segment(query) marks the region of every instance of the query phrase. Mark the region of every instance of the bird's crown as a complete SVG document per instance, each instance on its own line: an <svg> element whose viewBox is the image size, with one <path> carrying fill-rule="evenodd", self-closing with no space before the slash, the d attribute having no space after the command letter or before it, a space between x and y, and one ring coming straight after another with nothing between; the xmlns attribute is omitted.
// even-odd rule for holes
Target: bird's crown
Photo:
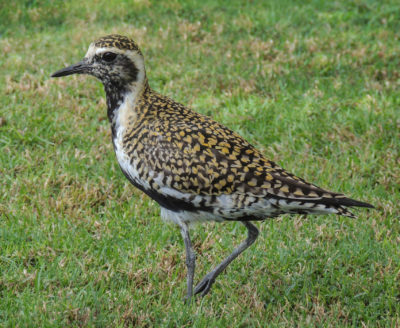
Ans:
<svg viewBox="0 0 400 328"><path fill-rule="evenodd" d="M97 48L116 48L122 50L132 50L141 53L141 52L137 44L131 39L125 36L120 35L116 34L112 34L110 35L104 36L95 41L94 44Z"/></svg>

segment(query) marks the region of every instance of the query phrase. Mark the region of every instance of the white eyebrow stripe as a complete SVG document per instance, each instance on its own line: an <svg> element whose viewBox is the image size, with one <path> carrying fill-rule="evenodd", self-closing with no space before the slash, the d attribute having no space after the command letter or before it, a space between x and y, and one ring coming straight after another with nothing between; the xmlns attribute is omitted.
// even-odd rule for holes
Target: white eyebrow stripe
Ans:
<svg viewBox="0 0 400 328"><path fill-rule="evenodd" d="M107 47L102 47L98 48L93 44L91 44L85 56L85 58L91 58L97 55L107 52L111 51L111 52L119 54L123 54L127 52L114 47L111 48Z"/></svg>
<svg viewBox="0 0 400 328"><path fill-rule="evenodd" d="M106 48L102 47L103 48L97 48L95 52L96 56L97 55L101 53L103 53L107 51L110 51L110 48ZM114 52L114 49L113 50Z"/></svg>

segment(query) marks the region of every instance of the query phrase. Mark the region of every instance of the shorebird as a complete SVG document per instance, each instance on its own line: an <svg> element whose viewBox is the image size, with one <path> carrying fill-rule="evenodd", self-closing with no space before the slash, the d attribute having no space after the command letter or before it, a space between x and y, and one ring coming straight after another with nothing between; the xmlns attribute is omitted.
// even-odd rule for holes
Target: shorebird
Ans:
<svg viewBox="0 0 400 328"><path fill-rule="evenodd" d="M137 44L129 38L121 35L107 35L91 43L83 61L55 72L51 77L60 77L73 74L89 74L99 79L104 84L113 145L120 168L130 182L157 202L161 207L161 216L174 222L180 227L186 251L187 279L187 299L200 292L203 296L208 293L216 278L236 257L254 243L259 233L252 221L258 221L284 214L333 214L355 217L346 207L361 207L374 208L370 204L349 198L340 193L328 191L308 182L288 172L266 157L239 135L208 117L193 111L181 104L152 90L148 83L143 56ZM189 224L201 221L239 221L248 229L248 236L233 252L211 271L193 288L196 255L193 249L189 233Z"/></svg>

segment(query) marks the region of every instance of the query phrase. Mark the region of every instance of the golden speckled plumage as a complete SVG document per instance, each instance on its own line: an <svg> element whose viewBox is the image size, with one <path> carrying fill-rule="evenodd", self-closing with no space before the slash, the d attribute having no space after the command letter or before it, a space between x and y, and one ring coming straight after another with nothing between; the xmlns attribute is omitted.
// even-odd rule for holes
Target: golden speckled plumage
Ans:
<svg viewBox="0 0 400 328"><path fill-rule="evenodd" d="M137 161L142 178L147 180L153 192L158 192L165 186L193 196L200 195L211 197L226 194L232 195L235 202L234 207L244 215L234 215L234 218L242 218L263 219L262 213L249 215L244 207L248 204L249 199L254 202L266 197L276 197L287 201L306 202L316 200L323 203L327 199L327 208L331 207L344 215L352 215L337 202L345 198L344 195L327 191L305 181L286 171L273 162L265 158L259 151L237 134L206 116L199 114L172 100L153 91L147 87L138 100L135 107L135 120L129 121L123 139L123 148L133 161ZM285 212L285 208L279 208L279 201L276 208L269 215L275 216ZM155 176L149 172L164 172L162 183L156 181ZM297 213L313 212L313 207L299 207ZM293 209L289 209L287 213L292 213ZM208 200L208 207L213 207Z"/></svg>
<svg viewBox="0 0 400 328"><path fill-rule="evenodd" d="M120 167L131 183L140 189L160 204L162 216L175 222L180 226L187 254L188 281L187 298L201 292L203 296L209 291L215 279L234 259L254 242L258 235L258 229L249 221L269 218L286 213L316 214L333 213L348 216L353 216L345 207L373 207L369 204L348 198L341 194L327 191L289 173L268 159L239 135L208 117L195 112L172 100L153 91L148 85L143 56L135 42L127 37L116 35L110 35L101 38L90 45L88 52L81 62L56 72L51 76L58 77L73 74L89 74L99 78L105 87L109 120L111 124L113 144ZM193 279L195 263L195 256L191 243L187 224L203 220L239 220L248 228L248 237L223 261L213 270L205 276L193 291Z"/></svg>

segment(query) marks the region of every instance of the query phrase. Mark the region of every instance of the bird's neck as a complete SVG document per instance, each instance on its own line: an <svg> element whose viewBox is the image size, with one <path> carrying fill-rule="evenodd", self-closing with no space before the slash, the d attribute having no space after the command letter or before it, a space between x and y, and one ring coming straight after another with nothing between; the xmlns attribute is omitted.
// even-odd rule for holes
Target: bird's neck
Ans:
<svg viewBox="0 0 400 328"><path fill-rule="evenodd" d="M110 120L113 137L120 126L128 126L130 120L134 120L138 113L136 113L135 108L138 101L145 93L150 91L147 78L145 77L143 81L139 81L126 85L115 83L108 83L104 85L106 96L108 112L107 110L109 122Z"/></svg>

